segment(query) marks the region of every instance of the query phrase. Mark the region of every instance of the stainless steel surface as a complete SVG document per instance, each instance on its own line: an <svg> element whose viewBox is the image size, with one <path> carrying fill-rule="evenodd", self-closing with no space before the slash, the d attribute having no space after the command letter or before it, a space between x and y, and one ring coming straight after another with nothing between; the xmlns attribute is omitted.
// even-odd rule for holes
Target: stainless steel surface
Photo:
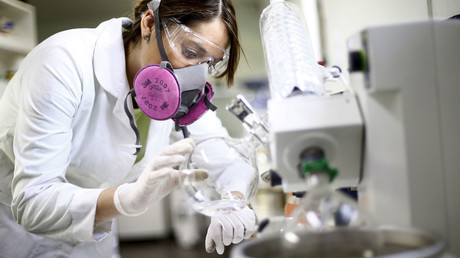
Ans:
<svg viewBox="0 0 460 258"><path fill-rule="evenodd" d="M425 231L414 229L390 227L382 227L377 231L369 231L354 229L348 229L326 232L311 233L306 232L298 233L300 241L296 248L291 249L283 247L281 239L281 234L272 234L235 246L232 251L230 257L233 258L254 258L261 257L268 258L272 257L283 258L326 257L390 257L394 258L427 257L443 257L445 249L445 244L443 240L437 236ZM376 233L380 233L383 241L379 248L370 248L375 242Z"/></svg>

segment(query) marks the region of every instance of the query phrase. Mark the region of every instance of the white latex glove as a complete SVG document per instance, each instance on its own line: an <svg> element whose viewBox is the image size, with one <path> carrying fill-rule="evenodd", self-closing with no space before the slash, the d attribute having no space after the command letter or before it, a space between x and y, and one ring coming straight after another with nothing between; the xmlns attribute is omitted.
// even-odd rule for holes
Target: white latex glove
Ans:
<svg viewBox="0 0 460 258"><path fill-rule="evenodd" d="M146 167L138 178L136 182L124 184L118 187L114 195L114 203L116 208L122 215L129 216L136 216L145 212L153 201L159 200L163 198L173 190L180 182L180 177L185 175L180 171L172 168L185 162L185 156L193 150L195 144L192 139L188 138L177 142L162 149Z"/></svg>
<svg viewBox="0 0 460 258"><path fill-rule="evenodd" d="M230 245L231 243L236 244L240 242L244 239L249 239L255 232L255 222L256 224L255 214L253 210L246 206L246 207L239 211L228 215L211 216L211 222L208 229L205 241L206 252L210 253L216 250L218 254L224 254L224 247Z"/></svg>

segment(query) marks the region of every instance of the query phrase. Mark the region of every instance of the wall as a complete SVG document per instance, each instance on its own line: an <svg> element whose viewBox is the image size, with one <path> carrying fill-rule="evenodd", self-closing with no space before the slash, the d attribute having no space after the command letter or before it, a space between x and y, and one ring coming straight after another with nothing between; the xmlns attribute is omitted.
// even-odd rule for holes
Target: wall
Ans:
<svg viewBox="0 0 460 258"><path fill-rule="evenodd" d="M264 0L256 1L240 0L238 1L234 1L241 38L242 45L246 59L243 57L240 62L237 73L238 81L243 81L249 79L264 77L266 74L265 64L259 26L259 18L262 11L270 3Z"/></svg>
<svg viewBox="0 0 460 258"><path fill-rule="evenodd" d="M455 15L460 14L460 1L458 0L427 0L430 4L432 11L432 17L435 19L445 19L451 17Z"/></svg>
<svg viewBox="0 0 460 258"><path fill-rule="evenodd" d="M369 26L374 26L427 20L431 18L438 19L446 19L456 14L460 14L460 0L454 0L371 0L302 0L302 5L307 5L309 1L316 1L319 12L319 20L320 34L312 34L312 37L319 37L321 41L321 55L325 60L327 66L338 65L346 71L348 66L347 51L347 39L357 33Z"/></svg>
<svg viewBox="0 0 460 258"><path fill-rule="evenodd" d="M40 42L55 33L64 30L74 28L88 28L95 27L101 22L114 17L118 17L127 16L131 11L134 5L135 1L129 0L100 0L96 1L88 0L71 1L53 0L29 0L28 2L36 7L37 20L38 38Z"/></svg>
<svg viewBox="0 0 460 258"><path fill-rule="evenodd" d="M403 1L397 0L375 0L371 1L363 0L325 0L319 2L323 17L321 26L324 34L323 42L325 59L328 66L337 65L346 71L348 66L347 51L347 47L346 43L348 38L366 28L366 27L387 24L392 24L424 20L428 19L427 5L425 0L407 0Z"/></svg>

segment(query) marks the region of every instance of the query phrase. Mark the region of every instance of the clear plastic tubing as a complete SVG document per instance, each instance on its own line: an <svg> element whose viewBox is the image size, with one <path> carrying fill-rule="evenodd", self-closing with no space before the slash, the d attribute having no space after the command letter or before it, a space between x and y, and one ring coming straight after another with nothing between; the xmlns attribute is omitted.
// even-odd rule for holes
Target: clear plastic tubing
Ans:
<svg viewBox="0 0 460 258"><path fill-rule="evenodd" d="M267 71L270 85L271 97L276 99L288 97L296 87L304 93L308 94L322 96L325 92L322 77L322 71L315 58L313 48L307 26L301 15L298 7L292 3L281 0L271 0L270 5L263 10L259 22Z"/></svg>

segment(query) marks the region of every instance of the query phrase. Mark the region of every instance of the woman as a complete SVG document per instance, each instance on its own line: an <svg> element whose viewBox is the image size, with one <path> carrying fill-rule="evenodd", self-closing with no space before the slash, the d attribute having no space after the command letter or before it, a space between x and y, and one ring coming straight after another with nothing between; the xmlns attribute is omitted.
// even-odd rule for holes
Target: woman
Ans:
<svg viewBox="0 0 460 258"><path fill-rule="evenodd" d="M136 74L153 69L168 69L169 79L177 82L183 97L185 87L196 91L196 85L204 85L205 70L218 77L224 77L231 85L238 62L240 49L234 11L230 0L197 0L189 1L167 0L139 1L135 9L135 21L124 18L108 20L94 29L76 29L59 33L44 41L29 53L8 86L0 102L0 174L2 178L0 185L0 257L110 257L113 239L111 232L112 219L120 215L135 216L143 213L152 201L161 199L177 186L180 174L174 167L184 162L184 156L193 150L194 141L213 136L229 136L213 112L194 114L190 120L183 123L182 117L190 117L192 106L182 101L177 103L177 111L165 120L147 120L140 110L153 119L156 114L149 112L149 106L137 101L134 95L140 96L139 84L135 82ZM206 251L223 253L225 245L238 242L254 233L255 217L253 210L246 208L235 214L212 217L206 238ZM191 137L168 146L170 135L177 140L182 136L174 131L175 127ZM190 99L203 100L195 95ZM134 112L139 116L134 123Z"/></svg>

